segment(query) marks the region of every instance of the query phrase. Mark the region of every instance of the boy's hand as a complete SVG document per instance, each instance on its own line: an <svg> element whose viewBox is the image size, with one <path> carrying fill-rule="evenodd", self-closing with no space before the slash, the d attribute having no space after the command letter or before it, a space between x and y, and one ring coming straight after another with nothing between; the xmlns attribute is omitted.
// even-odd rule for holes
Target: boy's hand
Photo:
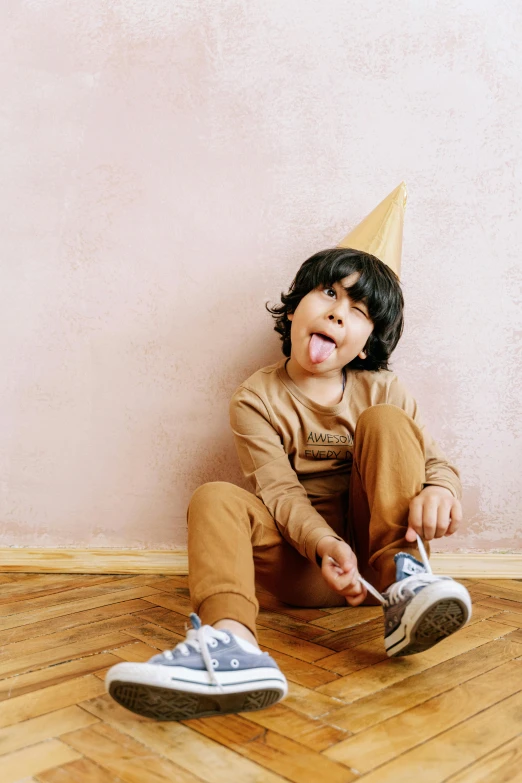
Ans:
<svg viewBox="0 0 522 783"><path fill-rule="evenodd" d="M357 567L357 562L354 552L346 542L338 540L329 536L321 538L317 546L317 553L322 559L322 575L325 581L331 589L344 596L350 605L357 606L366 598L367 590L361 582Z"/></svg>
<svg viewBox="0 0 522 783"><path fill-rule="evenodd" d="M412 543L416 541L416 533L420 535L422 539L427 541L447 535L453 534L462 520L462 509L460 501L456 499L448 489L439 486L431 485L424 488L410 503L409 510L408 529L405 536L406 540Z"/></svg>

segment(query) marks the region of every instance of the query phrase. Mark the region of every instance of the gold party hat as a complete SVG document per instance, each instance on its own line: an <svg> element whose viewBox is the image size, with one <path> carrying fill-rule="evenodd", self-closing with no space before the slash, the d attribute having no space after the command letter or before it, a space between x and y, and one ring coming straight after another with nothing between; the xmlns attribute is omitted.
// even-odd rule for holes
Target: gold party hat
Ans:
<svg viewBox="0 0 522 783"><path fill-rule="evenodd" d="M338 247L352 248L370 253L378 258L387 265L400 277L404 215L407 198L406 184L403 182L391 193L340 242Z"/></svg>

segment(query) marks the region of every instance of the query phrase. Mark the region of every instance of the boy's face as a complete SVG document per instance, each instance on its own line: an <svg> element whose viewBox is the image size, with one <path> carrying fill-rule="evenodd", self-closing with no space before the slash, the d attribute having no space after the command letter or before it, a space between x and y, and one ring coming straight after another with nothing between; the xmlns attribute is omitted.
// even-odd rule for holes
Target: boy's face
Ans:
<svg viewBox="0 0 522 783"><path fill-rule="evenodd" d="M329 286L321 286L309 292L300 302L294 313L287 316L292 323L291 330L291 357L305 372L316 375L337 377L340 369L357 357L366 358L366 354L363 349L375 326L370 319L366 305L361 302L355 302L350 299L345 289L353 285L359 277L360 273L356 272ZM333 338L334 342L328 341L328 337Z"/></svg>

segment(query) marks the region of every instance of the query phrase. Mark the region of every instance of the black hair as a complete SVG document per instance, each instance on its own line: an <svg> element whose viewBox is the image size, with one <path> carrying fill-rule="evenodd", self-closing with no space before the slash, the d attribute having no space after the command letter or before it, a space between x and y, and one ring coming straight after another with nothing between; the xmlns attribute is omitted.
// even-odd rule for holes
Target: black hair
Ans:
<svg viewBox="0 0 522 783"><path fill-rule="evenodd" d="M346 365L346 369L375 371L388 369L388 360L400 339L404 326L403 310L404 302L399 279L393 270L376 257L368 253L349 248L335 248L319 251L303 262L294 279L287 294L281 293L281 304L273 307L265 306L275 319L275 331L281 335L283 355L291 356L291 322L287 315L294 313L303 297L320 286L329 286L356 272L360 273L358 280L347 290L351 300L365 304L374 327L364 349L367 355L365 359L356 357Z"/></svg>

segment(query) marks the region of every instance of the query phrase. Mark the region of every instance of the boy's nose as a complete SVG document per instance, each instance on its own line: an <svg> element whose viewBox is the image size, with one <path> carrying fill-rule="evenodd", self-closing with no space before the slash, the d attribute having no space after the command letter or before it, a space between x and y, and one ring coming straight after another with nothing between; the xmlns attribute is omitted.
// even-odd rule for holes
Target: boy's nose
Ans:
<svg viewBox="0 0 522 783"><path fill-rule="evenodd" d="M330 315L329 318L331 320L337 320L337 323L341 325L342 325L342 319L340 318L335 319L335 317L334 315Z"/></svg>

